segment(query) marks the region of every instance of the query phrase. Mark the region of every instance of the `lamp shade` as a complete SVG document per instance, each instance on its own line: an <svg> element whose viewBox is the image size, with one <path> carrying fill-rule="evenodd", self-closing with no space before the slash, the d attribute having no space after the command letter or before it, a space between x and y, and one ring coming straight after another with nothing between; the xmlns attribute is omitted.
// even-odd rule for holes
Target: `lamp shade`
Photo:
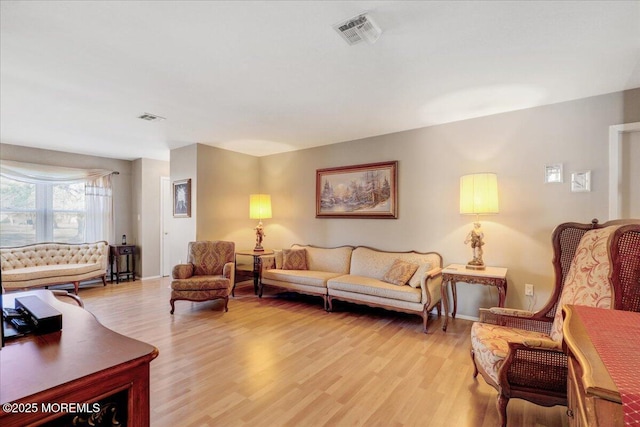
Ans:
<svg viewBox="0 0 640 427"><path fill-rule="evenodd" d="M460 214L494 214L499 213L497 179L497 175L493 173L481 173L477 174L464 175L460 179Z"/></svg>
<svg viewBox="0 0 640 427"><path fill-rule="evenodd" d="M266 194L250 194L250 219L268 219L272 217L271 203L271 199L270 195Z"/></svg>

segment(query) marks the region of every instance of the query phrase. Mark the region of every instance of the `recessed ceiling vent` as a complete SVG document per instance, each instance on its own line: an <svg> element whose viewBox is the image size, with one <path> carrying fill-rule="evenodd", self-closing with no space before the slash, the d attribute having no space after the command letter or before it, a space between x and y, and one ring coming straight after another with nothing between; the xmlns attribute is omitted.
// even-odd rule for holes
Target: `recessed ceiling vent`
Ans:
<svg viewBox="0 0 640 427"><path fill-rule="evenodd" d="M138 118L143 120L150 121L158 121L165 120L165 118L163 117L148 113L143 113L142 115L138 116Z"/></svg>
<svg viewBox="0 0 640 427"><path fill-rule="evenodd" d="M378 25L376 24L368 13L363 13L347 20L338 23L332 26L343 38L349 45L354 45L364 40L371 44L375 43L381 35L382 31Z"/></svg>

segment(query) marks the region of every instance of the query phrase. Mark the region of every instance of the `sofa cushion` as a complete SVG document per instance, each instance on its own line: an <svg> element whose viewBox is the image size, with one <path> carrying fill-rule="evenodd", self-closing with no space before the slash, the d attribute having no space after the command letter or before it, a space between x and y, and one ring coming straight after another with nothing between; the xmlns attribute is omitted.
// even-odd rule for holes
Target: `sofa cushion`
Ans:
<svg viewBox="0 0 640 427"><path fill-rule="evenodd" d="M354 249L350 246L345 246L333 248L325 248L310 246L306 246L294 244L290 249L300 249L304 248L306 251L307 266L309 270L331 272L343 274L348 274L350 270L351 254Z"/></svg>
<svg viewBox="0 0 640 427"><path fill-rule="evenodd" d="M293 283L304 285L326 288L327 284L327 280L338 276L341 274L337 273L309 270L287 270L269 269L262 272L262 280L268 282L270 280Z"/></svg>
<svg viewBox="0 0 640 427"><path fill-rule="evenodd" d="M275 264L275 268L280 269L282 269L283 254L283 250L279 249L281 250L274 250L274 256Z"/></svg>
<svg viewBox="0 0 640 427"><path fill-rule="evenodd" d="M419 266L418 264L411 263L404 261L400 259L396 259L393 264L383 277L383 281L400 286L406 285L409 280L415 273Z"/></svg>
<svg viewBox="0 0 640 427"><path fill-rule="evenodd" d="M485 323L476 322L472 324L471 337L471 344L474 354L475 360L497 385L499 384L498 377L498 372L504 361L509 350L509 342L520 343L532 340L548 340L549 336L543 333L496 325Z"/></svg>
<svg viewBox="0 0 640 427"><path fill-rule="evenodd" d="M283 259L282 270L308 270L306 256L306 249L286 249L282 251Z"/></svg>
<svg viewBox="0 0 640 427"><path fill-rule="evenodd" d="M416 288L420 287L421 279L426 272L437 266L440 267L440 260L439 255L432 253L402 252L383 252L364 247L358 247L353 250L351 258L351 263L350 274L372 277L381 280L394 263L396 259L400 259L404 261L417 264L420 266L408 282L410 286Z"/></svg>
<svg viewBox="0 0 640 427"><path fill-rule="evenodd" d="M101 265L97 263L93 264L71 264L49 265L36 266L16 269L3 271L2 275L4 281L23 281L50 278L55 278L65 276L79 275L96 271L101 271Z"/></svg>
<svg viewBox="0 0 640 427"><path fill-rule="evenodd" d="M211 276L194 276L188 279L180 280L173 280L171 283L171 289L175 291L194 291L213 290L228 289L230 285L230 280L220 275L215 275Z"/></svg>
<svg viewBox="0 0 640 427"><path fill-rule="evenodd" d="M392 299L410 302L420 303L422 298L421 294L421 290L408 286L398 286L376 279L368 277L353 275L344 275L328 280L327 287L331 289Z"/></svg>
<svg viewBox="0 0 640 427"><path fill-rule="evenodd" d="M408 285L414 288L421 288L421 281L426 272L430 271L433 267L430 262L423 262L419 264L418 268L409 281Z"/></svg>

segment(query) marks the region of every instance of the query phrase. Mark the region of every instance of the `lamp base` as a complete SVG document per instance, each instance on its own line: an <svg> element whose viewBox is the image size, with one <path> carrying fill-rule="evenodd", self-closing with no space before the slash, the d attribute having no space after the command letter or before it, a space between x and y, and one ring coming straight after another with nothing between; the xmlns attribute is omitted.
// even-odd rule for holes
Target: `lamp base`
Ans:
<svg viewBox="0 0 640 427"><path fill-rule="evenodd" d="M255 247L254 247L253 251L256 252L264 252L265 249L261 246L257 246Z"/></svg>
<svg viewBox="0 0 640 427"><path fill-rule="evenodd" d="M477 270L484 270L486 269L485 265L479 265L471 264L467 264L466 267L466 269Z"/></svg>

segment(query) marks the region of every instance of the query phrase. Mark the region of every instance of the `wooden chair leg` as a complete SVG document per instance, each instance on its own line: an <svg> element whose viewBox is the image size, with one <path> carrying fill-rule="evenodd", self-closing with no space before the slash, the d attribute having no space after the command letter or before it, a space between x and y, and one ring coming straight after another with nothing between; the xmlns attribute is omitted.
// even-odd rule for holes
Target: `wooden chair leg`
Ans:
<svg viewBox="0 0 640 427"><path fill-rule="evenodd" d="M75 290L75 294L78 295L79 287L79 283L80 282L77 281L73 282L73 283Z"/></svg>
<svg viewBox="0 0 640 427"><path fill-rule="evenodd" d="M500 422L501 427L506 427L507 425L507 406L509 399L500 392L498 393L497 406Z"/></svg>
<svg viewBox="0 0 640 427"><path fill-rule="evenodd" d="M473 348L470 351L470 353L474 368L473 378L477 378L478 372L479 374L475 358L475 354Z"/></svg>
<svg viewBox="0 0 640 427"><path fill-rule="evenodd" d="M170 314L172 315L174 314L175 306L175 300L173 299L170 300L171 309Z"/></svg>

